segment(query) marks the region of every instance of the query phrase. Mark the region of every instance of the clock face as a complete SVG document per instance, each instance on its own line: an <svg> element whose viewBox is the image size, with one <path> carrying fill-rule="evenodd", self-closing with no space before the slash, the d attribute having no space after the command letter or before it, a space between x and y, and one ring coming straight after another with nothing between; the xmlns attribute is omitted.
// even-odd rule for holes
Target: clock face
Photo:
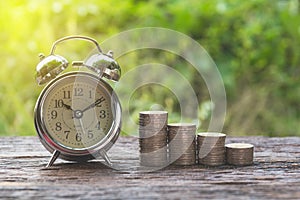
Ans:
<svg viewBox="0 0 300 200"><path fill-rule="evenodd" d="M72 75L64 76L51 83L45 90L42 96L40 110L41 120L48 135L54 143L62 147L73 150L77 150L88 149L102 141L110 132L114 122L115 111L112 103L113 99L108 85L91 75L86 74L76 75Z"/></svg>

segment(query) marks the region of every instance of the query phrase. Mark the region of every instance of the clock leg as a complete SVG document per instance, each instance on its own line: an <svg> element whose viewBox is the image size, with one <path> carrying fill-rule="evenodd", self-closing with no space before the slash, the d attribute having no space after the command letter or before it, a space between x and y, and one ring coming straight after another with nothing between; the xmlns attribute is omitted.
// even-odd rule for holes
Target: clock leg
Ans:
<svg viewBox="0 0 300 200"><path fill-rule="evenodd" d="M57 158L59 157L60 153L59 151L55 150L52 155L51 158L48 163L46 167L51 167Z"/></svg>
<svg viewBox="0 0 300 200"><path fill-rule="evenodd" d="M101 157L104 159L109 166L112 166L112 163L107 154L106 151L102 150L104 151L101 151L99 152Z"/></svg>

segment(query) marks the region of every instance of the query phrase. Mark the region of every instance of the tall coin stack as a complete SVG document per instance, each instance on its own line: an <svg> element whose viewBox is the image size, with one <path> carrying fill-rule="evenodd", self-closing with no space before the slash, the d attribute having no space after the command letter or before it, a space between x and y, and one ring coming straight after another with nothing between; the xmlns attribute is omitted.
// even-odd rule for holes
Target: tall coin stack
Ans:
<svg viewBox="0 0 300 200"><path fill-rule="evenodd" d="M253 157L254 147L252 144L242 143L232 143L226 145L226 153L227 163L233 165L240 166L251 165L253 162Z"/></svg>
<svg viewBox="0 0 300 200"><path fill-rule="evenodd" d="M168 134L169 156L169 161L174 163L172 164L176 165L194 165L196 162L196 147L195 140L196 126L195 124L183 123L171 123L173 124L168 124Z"/></svg>
<svg viewBox="0 0 300 200"><path fill-rule="evenodd" d="M225 164L225 143L226 135L222 133L206 132L208 133L198 133L197 142L199 143L197 144L198 158L199 164L201 164L209 166L219 166Z"/></svg>
<svg viewBox="0 0 300 200"><path fill-rule="evenodd" d="M140 160L140 164L143 166L160 166L167 165L168 161L167 154L167 129L168 113L165 111L143 111L139 113L139 128Z"/></svg>

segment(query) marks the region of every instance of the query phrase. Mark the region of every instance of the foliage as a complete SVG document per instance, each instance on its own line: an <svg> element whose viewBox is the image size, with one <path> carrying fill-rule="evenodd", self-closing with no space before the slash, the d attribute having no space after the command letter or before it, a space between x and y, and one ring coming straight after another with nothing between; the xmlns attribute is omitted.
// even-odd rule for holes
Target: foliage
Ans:
<svg viewBox="0 0 300 200"><path fill-rule="evenodd" d="M34 80L34 69L39 60L37 56L39 52L47 53L55 40L63 36L77 34L88 35L100 41L121 31L133 28L151 26L164 27L183 32L199 42L209 53L217 65L222 75L226 87L228 107L224 131L231 134L241 135L265 134L270 136L281 135L300 135L299 125L300 115L299 101L300 97L300 55L300 2L296 0L277 1L261 0L244 1L234 0L192 0L188 1L176 0L158 0L146 1L128 0L124 1L116 0L99 1L95 0L86 1L74 0L48 1L27 0L0 1L0 53L2 64L0 79L0 135L29 135L34 134L33 119L33 107L41 89L37 87ZM209 95L202 80L192 72L192 68L182 71L180 66L188 64L182 59L164 52L150 52L145 50L134 54L127 55L118 61L128 68L123 71L129 71L132 66L159 58L180 72L193 83L200 101L199 112L203 125L201 129L206 130L209 110L206 105L209 100ZM139 110L151 107L154 102L160 104L173 114L175 122L180 114L175 98L169 98L169 93L164 89L153 87L143 87L133 95L134 100L129 109L136 119ZM65 43L58 52L71 59L78 59L84 57L91 47L78 41L73 47L71 52L66 50L70 47ZM155 95L150 95L154 91Z"/></svg>

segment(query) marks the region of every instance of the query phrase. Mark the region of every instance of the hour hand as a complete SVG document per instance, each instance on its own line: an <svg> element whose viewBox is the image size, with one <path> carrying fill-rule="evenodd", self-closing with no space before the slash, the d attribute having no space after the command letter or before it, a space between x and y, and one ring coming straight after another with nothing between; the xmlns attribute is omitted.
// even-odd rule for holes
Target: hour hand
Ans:
<svg viewBox="0 0 300 200"><path fill-rule="evenodd" d="M66 109L74 111L71 106L66 104L63 102L62 103L62 104Z"/></svg>

